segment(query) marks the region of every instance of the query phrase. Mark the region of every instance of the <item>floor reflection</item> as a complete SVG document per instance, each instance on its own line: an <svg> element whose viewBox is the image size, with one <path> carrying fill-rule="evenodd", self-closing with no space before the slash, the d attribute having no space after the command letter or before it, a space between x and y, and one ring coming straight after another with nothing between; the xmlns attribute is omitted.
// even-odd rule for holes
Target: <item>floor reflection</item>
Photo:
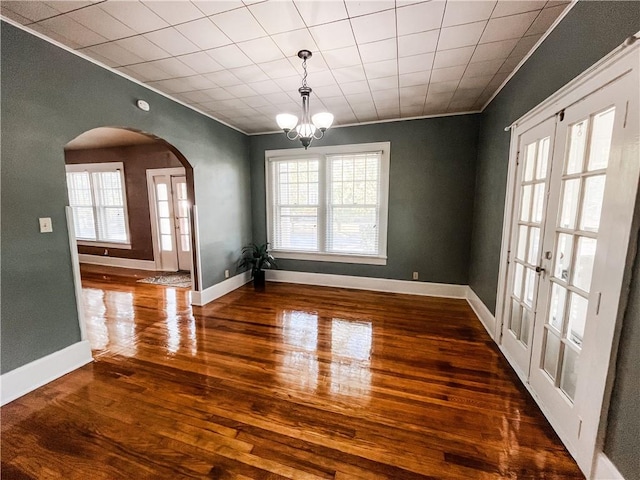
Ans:
<svg viewBox="0 0 640 480"><path fill-rule="evenodd" d="M367 398L370 392L371 380L371 360L373 330L371 322L360 320L349 320L338 318L326 319L319 317L317 313L292 310L283 310L279 316L283 342L288 348L284 353L284 358L278 369L280 379L290 387L294 387L311 392L316 392L320 389L326 389L331 395L342 395Z"/></svg>
<svg viewBox="0 0 640 480"><path fill-rule="evenodd" d="M96 351L113 350L117 349L119 354L127 356L133 356L138 352L135 341L137 333L137 327L133 301L133 294L129 292L106 291L86 288L83 291L83 300L87 316L86 321L88 325L87 336L93 350Z"/></svg>

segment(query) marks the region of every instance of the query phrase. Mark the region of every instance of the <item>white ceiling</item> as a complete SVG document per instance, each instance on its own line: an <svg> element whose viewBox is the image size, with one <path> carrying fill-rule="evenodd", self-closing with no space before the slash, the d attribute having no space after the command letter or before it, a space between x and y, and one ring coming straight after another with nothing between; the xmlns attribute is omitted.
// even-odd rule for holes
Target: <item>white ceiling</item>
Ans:
<svg viewBox="0 0 640 480"><path fill-rule="evenodd" d="M84 132L65 145L65 150L78 150L87 149L116 147L155 143L159 141L151 136L120 128L104 127L100 127Z"/></svg>
<svg viewBox="0 0 640 480"><path fill-rule="evenodd" d="M327 110L335 115L335 124L347 124L479 110L568 5L568 0L477 0L473 1L443 0L324 0L132 1L101 1L2 1L2 14L188 104L249 134L277 130L275 115L284 112L299 115L302 66L296 52L304 48L313 51L313 57L308 62L308 84L313 90L311 113Z"/></svg>

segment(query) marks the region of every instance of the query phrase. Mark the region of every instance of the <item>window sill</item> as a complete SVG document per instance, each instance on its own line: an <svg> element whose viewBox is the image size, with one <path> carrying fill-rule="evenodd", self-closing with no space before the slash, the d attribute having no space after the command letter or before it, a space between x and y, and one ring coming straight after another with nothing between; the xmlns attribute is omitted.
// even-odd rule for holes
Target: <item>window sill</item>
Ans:
<svg viewBox="0 0 640 480"><path fill-rule="evenodd" d="M132 248L131 244L120 243L100 242L91 241L83 240L77 240L77 245L81 246L96 247L102 247L107 248L127 250L131 250Z"/></svg>
<svg viewBox="0 0 640 480"><path fill-rule="evenodd" d="M354 255L346 254L320 253L302 252L282 251L272 250L271 253L277 259L286 259L299 260L342 263L362 264L379 265L387 265L387 256L381 256Z"/></svg>

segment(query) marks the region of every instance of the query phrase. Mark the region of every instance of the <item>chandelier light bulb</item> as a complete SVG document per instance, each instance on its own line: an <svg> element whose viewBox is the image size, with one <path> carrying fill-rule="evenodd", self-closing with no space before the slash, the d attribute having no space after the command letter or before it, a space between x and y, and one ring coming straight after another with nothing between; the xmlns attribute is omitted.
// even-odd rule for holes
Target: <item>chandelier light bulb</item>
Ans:
<svg viewBox="0 0 640 480"><path fill-rule="evenodd" d="M289 140L300 140L306 150L313 140L323 138L325 132L333 123L334 117L331 113L325 112L318 113L311 117L310 110L310 99L312 90L307 84L307 70L306 65L307 59L311 58L312 54L309 50L299 50L298 57L303 60L302 65L304 73L302 80L302 86L298 89L302 102L302 110L300 120L294 115L285 113L277 115L276 119L278 126L282 129Z"/></svg>

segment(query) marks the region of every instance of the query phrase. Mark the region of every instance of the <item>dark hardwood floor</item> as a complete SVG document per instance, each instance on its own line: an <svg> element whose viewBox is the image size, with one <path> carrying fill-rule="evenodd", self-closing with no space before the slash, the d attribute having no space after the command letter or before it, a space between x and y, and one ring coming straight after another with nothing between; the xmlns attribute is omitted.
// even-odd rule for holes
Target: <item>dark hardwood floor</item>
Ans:
<svg viewBox="0 0 640 480"><path fill-rule="evenodd" d="M190 307L189 290L136 283L130 272L84 267L83 278L86 318L95 361L1 408L2 479L166 479L189 478L236 479L535 479L584 479L576 465L464 301L268 282L265 292L254 292L250 284L204 307Z"/></svg>

